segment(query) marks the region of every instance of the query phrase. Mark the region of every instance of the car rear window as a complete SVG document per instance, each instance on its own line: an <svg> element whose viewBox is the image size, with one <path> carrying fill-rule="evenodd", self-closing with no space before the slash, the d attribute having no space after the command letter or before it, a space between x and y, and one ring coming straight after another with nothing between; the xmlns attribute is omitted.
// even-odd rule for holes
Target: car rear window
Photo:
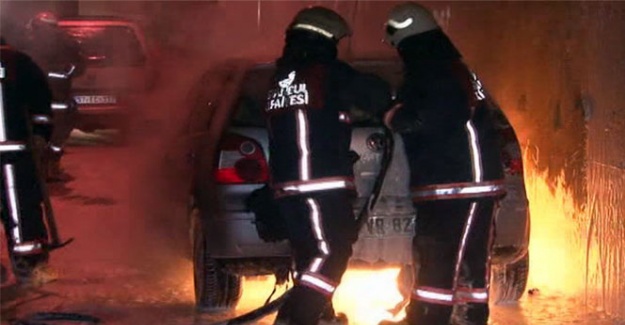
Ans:
<svg viewBox="0 0 625 325"><path fill-rule="evenodd" d="M145 64L146 57L142 47L133 29L127 26L62 26L66 31L79 42L82 50L87 59L87 64L91 65L106 66L137 66Z"/></svg>
<svg viewBox="0 0 625 325"><path fill-rule="evenodd" d="M275 70L274 65L265 65L248 71L244 79L233 119L232 125L239 127L265 127L265 121L262 113L268 91L271 83L271 79ZM358 70L367 73L372 73L381 77L391 84L394 89L401 79L401 67L394 63L395 62L356 62L353 66ZM352 124L357 127L380 127L382 122L380 118L359 107L352 107L350 112L351 116Z"/></svg>

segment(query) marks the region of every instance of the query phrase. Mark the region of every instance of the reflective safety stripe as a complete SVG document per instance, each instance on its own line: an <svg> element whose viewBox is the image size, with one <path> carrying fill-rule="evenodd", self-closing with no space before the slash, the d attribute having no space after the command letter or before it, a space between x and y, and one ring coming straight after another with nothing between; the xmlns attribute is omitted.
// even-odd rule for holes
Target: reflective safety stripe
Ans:
<svg viewBox="0 0 625 325"><path fill-rule="evenodd" d="M446 305L451 305L459 303L488 303L489 296L487 288L475 288L459 287L455 294L454 291L449 289L444 289L420 286L420 287L414 289L412 295L413 299L430 303Z"/></svg>
<svg viewBox="0 0 625 325"><path fill-rule="evenodd" d="M334 292L337 286L329 280L322 276L318 274L304 273L300 280L300 284L306 286L315 290L327 296L331 296Z"/></svg>
<svg viewBox="0 0 625 325"><path fill-rule="evenodd" d="M310 218L311 224L315 239L317 240L317 246L319 250L320 254L314 258L311 263L309 268L309 272L313 273L317 273L321 268L327 257L330 253L329 245L325 239L325 235L323 230L322 217L319 205L316 200L310 198L306 200L310 210Z"/></svg>
<svg viewBox="0 0 625 325"><path fill-rule="evenodd" d="M300 108L297 112L297 132L299 152L300 176L300 180L306 181L310 179L311 170L310 169L311 162L310 159L309 136L308 126L309 126L307 117L305 112Z"/></svg>
<svg viewBox="0 0 625 325"><path fill-rule="evenodd" d="M479 141L476 129L471 121L467 121L466 125L465 125L468 135L470 153L473 172L473 181L478 183L483 181L483 169L480 148Z"/></svg>
<svg viewBox="0 0 625 325"><path fill-rule="evenodd" d="M309 181L279 183L272 186L277 196L283 196L320 191L339 189L356 189L353 180L345 177L330 177L328 178L322 178Z"/></svg>
<svg viewBox="0 0 625 325"><path fill-rule="evenodd" d="M49 147L52 151L57 152L61 152L62 150L62 148L57 146L51 145Z"/></svg>
<svg viewBox="0 0 625 325"><path fill-rule="evenodd" d="M467 217L463 227L462 233L458 248L455 267L454 271L453 286L454 290L458 288L460 284L461 268L464 258L466 251L466 247L469 233L471 232L477 209L478 204L477 201L473 201L470 205Z"/></svg>
<svg viewBox="0 0 625 325"><path fill-rule="evenodd" d="M412 193L413 201L425 201L445 199L466 198L486 197L502 195L505 194L505 187L503 181L489 181L485 182L477 182L457 183L438 185L424 186L413 189Z"/></svg>
<svg viewBox="0 0 625 325"><path fill-rule="evenodd" d="M14 242L16 245L22 243L21 232L21 228L19 203L16 190L14 166L9 164L4 165L5 181L5 189L7 193L8 200L7 204L11 218L13 222L13 227L11 233L13 237Z"/></svg>
<svg viewBox="0 0 625 325"><path fill-rule="evenodd" d="M4 100L3 87L1 82L0 84L0 142L3 142L7 140L6 128L5 121L5 113ZM2 79L4 79L4 67L2 67L2 63L0 61L0 70L3 74Z"/></svg>
<svg viewBox="0 0 625 325"><path fill-rule="evenodd" d="M456 293L455 297L455 301L457 302L484 303L488 303L489 295L487 289L483 288L471 288L459 287Z"/></svg>
<svg viewBox="0 0 625 325"><path fill-rule="evenodd" d="M6 152L23 151L27 149L26 144L22 142L17 142L7 141L5 142L0 142L0 152Z"/></svg>
<svg viewBox="0 0 625 325"><path fill-rule="evenodd" d="M69 106L67 104L63 103L52 103L51 106L52 109L55 110L64 110L68 109Z"/></svg>
<svg viewBox="0 0 625 325"><path fill-rule="evenodd" d="M315 32L321 34L326 37L329 38L333 38L334 36L333 34L319 27L308 24L297 24L292 27L292 29L303 29Z"/></svg>
<svg viewBox="0 0 625 325"><path fill-rule="evenodd" d="M33 123L38 124L51 124L52 122L52 120L50 116L41 114L36 114L32 116L32 119Z"/></svg>
<svg viewBox="0 0 625 325"><path fill-rule="evenodd" d="M345 123L351 123L351 118L349 113L341 111L340 113L339 111L339 121Z"/></svg>
<svg viewBox="0 0 625 325"><path fill-rule="evenodd" d="M66 79L68 79L68 76L65 74L54 72L49 72L48 75L49 78Z"/></svg>
<svg viewBox="0 0 625 325"><path fill-rule="evenodd" d="M403 21L397 21L393 19L388 20L387 25L397 29L403 29L408 27L414 22L413 18L408 18Z"/></svg>
<svg viewBox="0 0 625 325"><path fill-rule="evenodd" d="M22 253L20 254L31 253L35 253L40 251L43 249L43 245L41 243L37 242L27 242L25 243L17 244L13 247L13 251L16 253Z"/></svg>
<svg viewBox="0 0 625 325"><path fill-rule="evenodd" d="M426 302L437 304L449 305L453 305L454 301L454 295L452 290L434 288L430 287L425 287L421 286L414 289L412 295L413 299Z"/></svg>

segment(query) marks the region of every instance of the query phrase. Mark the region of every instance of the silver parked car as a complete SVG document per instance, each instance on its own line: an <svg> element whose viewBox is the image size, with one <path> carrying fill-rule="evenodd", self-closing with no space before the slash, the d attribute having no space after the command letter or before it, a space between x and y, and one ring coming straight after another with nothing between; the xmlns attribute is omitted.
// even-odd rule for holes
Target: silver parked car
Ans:
<svg viewBox="0 0 625 325"><path fill-rule="evenodd" d="M259 237L259 224L246 204L246 200L254 190L261 188L268 180L268 139L262 111L274 66L270 64L255 64L248 62L230 62L204 74L189 96L190 115L184 131L182 153L186 155L188 163L179 170L178 178L187 182L189 199L188 210L192 241L196 303L199 308L209 311L233 308L241 296L241 276L276 274L276 279L285 279L291 265L289 244L285 241L265 241ZM497 220L492 287L494 302L518 300L525 290L528 272L529 215L524 183L520 148L514 132L502 112L494 106L493 113L499 117L503 148L505 152L502 162L506 168L508 194L503 201ZM378 201L362 229L350 263L352 267L403 266L411 263L411 242L416 214L408 188L408 167L400 135L394 135L394 149ZM354 168L359 198L354 208L358 213L370 194L380 169L384 147L387 143L380 118L352 106L351 115L354 128L351 147L359 156ZM394 61L355 61L351 64L358 70L378 75L386 80L396 89L402 78L401 65Z"/></svg>
<svg viewBox="0 0 625 325"><path fill-rule="evenodd" d="M132 112L137 111L138 102L151 88L157 75L155 65L153 48L149 46L143 30L139 23L133 20L119 17L99 16L78 16L59 20L59 26L78 42L86 62L85 72L74 80L72 87L72 95L78 106L78 115L77 128L86 131L92 131L98 129L115 128L125 130L129 129L128 119Z"/></svg>

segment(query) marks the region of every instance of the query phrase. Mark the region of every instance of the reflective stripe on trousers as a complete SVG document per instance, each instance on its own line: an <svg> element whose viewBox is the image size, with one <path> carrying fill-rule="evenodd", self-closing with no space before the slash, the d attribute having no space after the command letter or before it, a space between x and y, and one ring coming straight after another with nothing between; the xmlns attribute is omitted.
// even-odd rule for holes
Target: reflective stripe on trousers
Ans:
<svg viewBox="0 0 625 325"><path fill-rule="evenodd" d="M39 242L31 241L33 242L26 242L18 244L15 244L13 248L13 252L17 254L29 254L38 253L43 251L43 244Z"/></svg>
<svg viewBox="0 0 625 325"><path fill-rule="evenodd" d="M319 274L309 273L311 272L306 272L300 277L299 284L310 288L324 295L324 296L331 297L336 289L337 285L332 281L326 278Z"/></svg>
<svg viewBox="0 0 625 325"><path fill-rule="evenodd" d="M44 124L42 125L52 124L52 119L50 116L43 114L34 114L32 117L32 122L35 124Z"/></svg>
<svg viewBox="0 0 625 325"><path fill-rule="evenodd" d="M322 275L318 273L323 266L330 253L330 249L324 233L321 210L318 202L312 198L307 198L306 203L309 209L309 214L311 226L315 240L317 241L318 255L313 258L307 270L300 278L300 284L306 286L327 296L332 296L336 288L336 284Z"/></svg>
<svg viewBox="0 0 625 325"><path fill-rule="evenodd" d="M4 186L6 191L7 201L7 206L9 210L9 214L13 223L13 227L10 231L10 235L11 235L16 246L22 243L21 226L21 220L18 196L17 195L15 181L15 173L14 166L10 164L3 165L3 167L5 182Z"/></svg>
<svg viewBox="0 0 625 325"><path fill-rule="evenodd" d="M451 288L438 288L430 286L415 286L412 297L416 300L437 304L446 305L453 305L459 303L488 303L489 295L488 288L470 288L460 282L460 278L470 233L473 229L478 212L479 201L470 202L468 211L461 233L454 265L453 280L451 284ZM493 233L493 226L489 226L488 241L491 244ZM489 273L487 266L484 285L488 286Z"/></svg>
<svg viewBox="0 0 625 325"><path fill-rule="evenodd" d="M488 303L489 296L487 288L472 288L460 287L456 290L435 288L424 286L419 286L414 289L412 293L412 298L415 300L442 305L452 305L460 303Z"/></svg>

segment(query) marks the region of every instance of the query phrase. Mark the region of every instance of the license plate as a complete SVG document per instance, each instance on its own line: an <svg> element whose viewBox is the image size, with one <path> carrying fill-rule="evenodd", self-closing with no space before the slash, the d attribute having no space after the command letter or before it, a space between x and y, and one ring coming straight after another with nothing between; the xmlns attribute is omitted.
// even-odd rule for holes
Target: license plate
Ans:
<svg viewBox="0 0 625 325"><path fill-rule="evenodd" d="M366 237L386 237L409 236L414 236L414 217L404 217L400 216L396 217L379 217L373 216L368 219L362 230L361 234Z"/></svg>
<svg viewBox="0 0 625 325"><path fill-rule="evenodd" d="M74 99L78 104L116 104L118 99L114 96L110 95L82 95L80 96L75 96Z"/></svg>

